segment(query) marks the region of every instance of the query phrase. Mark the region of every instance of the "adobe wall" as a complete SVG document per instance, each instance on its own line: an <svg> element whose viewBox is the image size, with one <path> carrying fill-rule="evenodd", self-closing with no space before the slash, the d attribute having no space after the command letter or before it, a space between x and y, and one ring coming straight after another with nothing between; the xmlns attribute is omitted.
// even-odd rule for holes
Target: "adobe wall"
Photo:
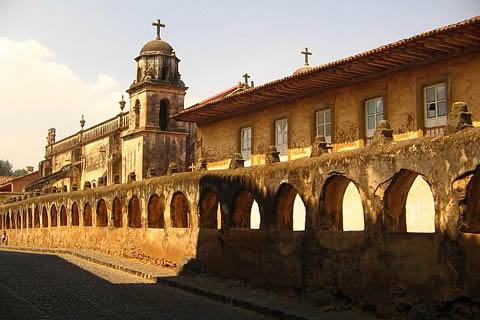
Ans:
<svg viewBox="0 0 480 320"><path fill-rule="evenodd" d="M155 178L137 182L68 193L49 194L1 206L2 226L8 213L16 221L15 214L36 206L50 208L55 203L58 213L63 204L67 207L68 225L61 227L8 229L11 245L87 248L162 264L182 266L187 264L219 275L246 279L258 284L293 290L315 291L320 288L337 288L345 295L361 300L374 301L413 299L451 299L462 296L480 299L480 235L465 227L465 223L473 222L479 214L469 199L477 186L471 184L480 173L480 128L471 128L452 135L419 138L296 160L290 162L221 171L199 171ZM411 174L420 174L430 185L435 203L435 233L407 233L402 223L401 200L394 198L404 193L401 181ZM362 201L365 224L365 231L343 231L338 219L342 212L334 203L340 189L327 186L343 179L354 182ZM284 182L292 185L306 204L306 231L297 232L278 229L278 216L286 213L278 205L277 191ZM261 225L259 230L232 228L236 197L242 189L251 192L260 207ZM202 196L206 190L214 192L221 207L222 230L200 226L200 208L206 208ZM172 228L170 202L177 191L184 193L188 203L188 228ZM154 193L165 197L165 228L155 229L147 227L149 198ZM140 200L141 228L128 228L128 203L135 194ZM108 227L96 227L95 208L100 199L107 201ZM116 196L121 200L123 227L113 227L112 202ZM82 226L83 208L88 201L93 209L93 227ZM80 226L72 226L70 209L75 201L80 209ZM216 211L202 209L202 216ZM385 204L397 203L393 208Z"/></svg>
<svg viewBox="0 0 480 320"><path fill-rule="evenodd" d="M381 78L358 83L345 87L328 90L287 102L274 104L256 111L238 115L232 118L220 120L207 124L198 124L197 137L197 159L204 158L210 163L209 168L228 168L226 161L234 153L240 152L240 128L252 126L252 145L253 165L264 163L264 154L268 145L274 145L274 120L288 117L289 123L289 159L296 159L310 155L310 147L315 137L315 112L327 108L332 109L332 139L334 151L354 149L365 145L365 100L378 97L384 97L385 118L389 120L396 140L414 138L424 135L423 87L443 82L447 84L448 100L446 104L450 107L454 101L463 101L467 103L474 119L480 119L480 73L473 70L480 70L480 53L474 53L433 64L390 74Z"/></svg>

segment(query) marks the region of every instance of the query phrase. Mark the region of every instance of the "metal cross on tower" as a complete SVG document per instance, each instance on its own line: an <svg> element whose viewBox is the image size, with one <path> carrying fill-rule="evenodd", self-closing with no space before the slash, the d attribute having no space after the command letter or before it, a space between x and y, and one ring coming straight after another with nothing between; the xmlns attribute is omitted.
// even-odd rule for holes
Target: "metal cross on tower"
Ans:
<svg viewBox="0 0 480 320"><path fill-rule="evenodd" d="M165 24L161 24L160 20L158 18L155 23L154 21L152 24L154 26L156 26L157 30L157 35L156 39L158 40L162 39L160 37L160 28L165 27Z"/></svg>
<svg viewBox="0 0 480 320"><path fill-rule="evenodd" d="M248 79L251 77L247 74L249 73L245 73L242 77L245 79L245 83L248 87Z"/></svg>
<svg viewBox="0 0 480 320"><path fill-rule="evenodd" d="M305 48L305 51L302 51L301 54L305 55L305 65L307 66L309 65L308 60L308 56L313 54L307 50L309 49L307 48Z"/></svg>

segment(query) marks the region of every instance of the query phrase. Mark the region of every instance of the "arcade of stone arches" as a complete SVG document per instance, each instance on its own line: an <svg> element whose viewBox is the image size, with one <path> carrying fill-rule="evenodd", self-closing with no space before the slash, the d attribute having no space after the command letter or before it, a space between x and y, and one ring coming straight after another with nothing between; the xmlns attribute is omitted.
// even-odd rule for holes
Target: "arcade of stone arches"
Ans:
<svg viewBox="0 0 480 320"><path fill-rule="evenodd" d="M34 205L1 213L0 228L7 229L22 229L72 226L128 228L187 228L191 227L191 203L183 191L177 191L171 196L169 209L164 195L155 193L141 199L135 194L128 199L120 199L117 195L108 203L101 197L95 204L91 201L74 201L69 205L58 203L40 206ZM435 204L430 186L420 174L407 170L401 170L392 180L384 198L385 209L389 211L388 219L393 219L395 223L386 223L386 228L392 231L417 232L435 232ZM230 208L231 217L222 217L222 206L227 204L222 204L217 193L212 188L208 188L200 194L198 209L199 215L198 227L208 229L223 229L227 223L229 228L262 229L266 227L262 217L264 210L261 199L252 192L245 189L238 191ZM326 180L321 193L320 205L325 208L324 212L331 217L329 226L321 227L327 230L340 231L361 231L365 229L365 215L361 197L355 182L342 175L333 175ZM285 231L305 231L308 209L301 195L293 185L287 182L282 182L275 195L274 213L275 219L273 229ZM142 218L142 207L146 209ZM166 214L167 208L169 212L167 219Z"/></svg>

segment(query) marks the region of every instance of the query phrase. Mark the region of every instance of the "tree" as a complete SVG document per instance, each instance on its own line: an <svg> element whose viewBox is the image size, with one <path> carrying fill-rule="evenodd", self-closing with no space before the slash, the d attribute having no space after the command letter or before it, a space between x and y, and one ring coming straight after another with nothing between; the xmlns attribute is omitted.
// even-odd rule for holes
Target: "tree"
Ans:
<svg viewBox="0 0 480 320"><path fill-rule="evenodd" d="M11 176L14 174L12 168L13 170L13 167L11 163L7 160L0 160L0 176Z"/></svg>
<svg viewBox="0 0 480 320"><path fill-rule="evenodd" d="M17 169L13 172L13 176L20 177L18 176L22 176L28 174L28 171L24 169Z"/></svg>

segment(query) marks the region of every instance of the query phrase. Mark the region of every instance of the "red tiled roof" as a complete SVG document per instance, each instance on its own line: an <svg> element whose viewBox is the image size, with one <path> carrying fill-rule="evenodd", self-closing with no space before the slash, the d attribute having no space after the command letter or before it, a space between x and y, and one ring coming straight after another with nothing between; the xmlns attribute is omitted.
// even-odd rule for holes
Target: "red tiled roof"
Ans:
<svg viewBox="0 0 480 320"><path fill-rule="evenodd" d="M192 106L193 107L198 105L202 105L207 103L208 102L216 100L220 98L223 98L233 93L239 89L240 89L244 86L240 83L227 89L221 92L207 98L199 102Z"/></svg>
<svg viewBox="0 0 480 320"><path fill-rule="evenodd" d="M12 176L0 176L0 185L2 185L9 182L14 179L18 177Z"/></svg>
<svg viewBox="0 0 480 320"><path fill-rule="evenodd" d="M434 62L469 52L480 50L480 15L467 20L422 33L412 37L398 41L352 56L319 66L313 67L309 70L295 74L252 88L226 96L213 97L178 113L174 118L181 121L207 122L258 109L276 103L289 100L312 93L377 77L384 74Z"/></svg>

